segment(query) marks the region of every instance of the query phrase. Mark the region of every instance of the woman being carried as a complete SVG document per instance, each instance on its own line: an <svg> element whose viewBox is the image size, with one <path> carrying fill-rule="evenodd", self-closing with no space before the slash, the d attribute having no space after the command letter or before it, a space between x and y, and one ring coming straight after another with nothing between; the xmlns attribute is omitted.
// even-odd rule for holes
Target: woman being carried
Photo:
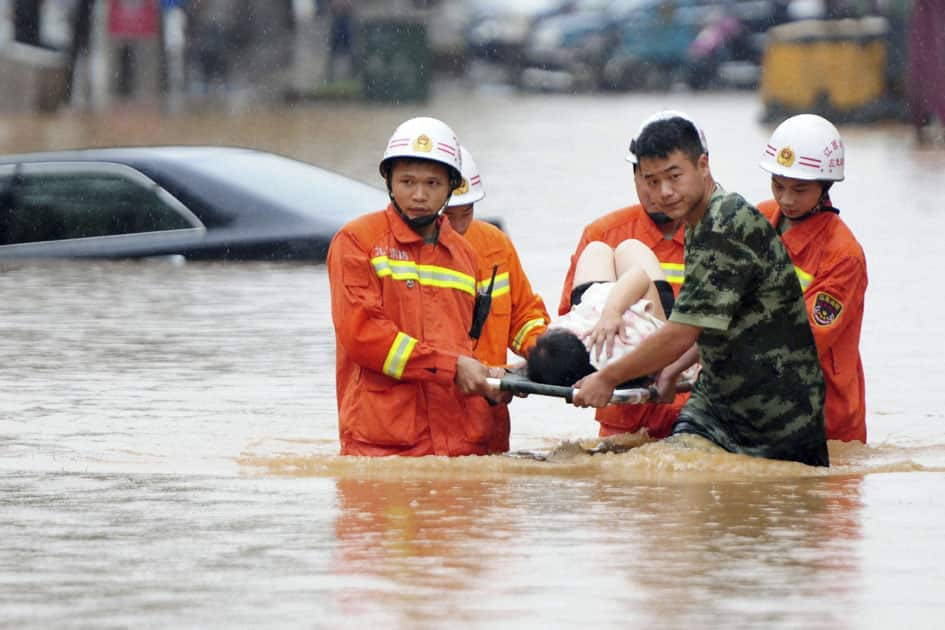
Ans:
<svg viewBox="0 0 945 630"><path fill-rule="evenodd" d="M630 352L639 342L664 324L673 306L674 295L653 252L642 242L632 239L621 242L615 249L600 241L591 242L583 251L576 265L570 311L552 323L530 352L527 363L527 377L534 382L556 385L569 386L612 361ZM648 384L651 378L644 378L622 384L621 387L636 387ZM699 366L693 366L682 375L688 380L695 377Z"/></svg>

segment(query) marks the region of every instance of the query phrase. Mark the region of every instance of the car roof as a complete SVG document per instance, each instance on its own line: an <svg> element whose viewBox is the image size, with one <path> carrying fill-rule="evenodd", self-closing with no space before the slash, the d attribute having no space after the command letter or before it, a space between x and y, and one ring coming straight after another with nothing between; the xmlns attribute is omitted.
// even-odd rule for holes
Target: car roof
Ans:
<svg viewBox="0 0 945 630"><path fill-rule="evenodd" d="M255 149L233 146L140 146L97 148L84 148L50 151L0 155L0 163L11 163L88 161L109 162L134 165L141 165L172 162L193 163L193 161L237 155L278 155Z"/></svg>
<svg viewBox="0 0 945 630"><path fill-rule="evenodd" d="M221 205L233 209L252 205L258 217L260 205L246 203L247 199L259 200L267 207L278 207L311 220L328 221L338 227L345 222L369 211L382 209L387 203L387 195L378 188L312 164L270 152L248 148L224 146L145 146L137 147L94 148L1 155L0 165L14 163L98 163L123 165L137 169L191 205L196 203L202 209L193 208L203 220L226 221L221 217L212 220L225 198L230 202Z"/></svg>

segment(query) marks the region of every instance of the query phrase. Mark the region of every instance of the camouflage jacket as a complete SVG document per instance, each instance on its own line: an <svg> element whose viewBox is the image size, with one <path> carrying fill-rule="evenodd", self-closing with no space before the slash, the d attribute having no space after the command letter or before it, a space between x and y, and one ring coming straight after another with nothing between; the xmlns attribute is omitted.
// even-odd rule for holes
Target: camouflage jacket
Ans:
<svg viewBox="0 0 945 630"><path fill-rule="evenodd" d="M810 330L802 290L789 257L779 237L766 219L739 195L716 190L700 223L687 229L685 245L685 281L669 320L703 328L698 341L702 371L690 398L681 413L674 431L700 434L732 452L828 466L823 410L825 386L813 336Z"/></svg>

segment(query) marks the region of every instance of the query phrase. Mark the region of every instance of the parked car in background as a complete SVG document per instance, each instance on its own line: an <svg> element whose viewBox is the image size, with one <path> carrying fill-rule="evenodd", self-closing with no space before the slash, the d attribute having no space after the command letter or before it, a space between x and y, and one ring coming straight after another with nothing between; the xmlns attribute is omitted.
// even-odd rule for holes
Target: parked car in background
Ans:
<svg viewBox="0 0 945 630"><path fill-rule="evenodd" d="M523 86L540 89L595 89L604 87L603 67L617 43L623 20L631 9L641 4L645 0L575 0L570 11L537 20L527 40L524 51Z"/></svg>
<svg viewBox="0 0 945 630"><path fill-rule="evenodd" d="M785 0L645 0L621 17L617 40L602 70L603 85L619 89L650 88L666 87L675 82L684 82L695 88L714 86L721 83L751 85L757 81L767 29L789 20Z"/></svg>
<svg viewBox="0 0 945 630"><path fill-rule="evenodd" d="M467 32L468 51L474 58L502 63L519 68L522 64L525 43L536 22L542 19L570 11L575 0L518 0L511 2L504 0L471 0L471 16Z"/></svg>
<svg viewBox="0 0 945 630"><path fill-rule="evenodd" d="M722 85L750 86L757 82L767 29L789 20L786 0L575 0L570 10L536 20L524 48L523 86L541 89L661 89L683 81L694 89Z"/></svg>
<svg viewBox="0 0 945 630"><path fill-rule="evenodd" d="M221 147L146 147L82 150L0 156L0 259L65 257L128 258L179 256L195 260L324 260L331 238L344 223L362 214L387 207L388 197L382 190L297 160L256 150Z"/></svg>

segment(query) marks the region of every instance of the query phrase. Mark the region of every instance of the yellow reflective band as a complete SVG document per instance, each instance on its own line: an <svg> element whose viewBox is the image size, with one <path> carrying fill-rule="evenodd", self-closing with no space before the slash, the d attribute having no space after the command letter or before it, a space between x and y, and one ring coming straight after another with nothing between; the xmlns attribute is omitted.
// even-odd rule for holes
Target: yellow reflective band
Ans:
<svg viewBox="0 0 945 630"><path fill-rule="evenodd" d="M391 260L386 256L381 256L370 259L378 278L390 277L394 280L401 281L413 280L422 285L456 289L475 296L475 279L471 276L448 268L431 265L418 265L412 261Z"/></svg>
<svg viewBox="0 0 945 630"><path fill-rule="evenodd" d="M411 261L401 261L397 260L391 261L387 256L381 256L372 259L371 262L378 277L391 277L396 280L419 280L415 264Z"/></svg>
<svg viewBox="0 0 945 630"><path fill-rule="evenodd" d="M510 281L508 272L503 272L503 273L496 275L492 291L492 298L506 294L510 292ZM478 283L477 286L478 291L485 292L488 288L491 280L491 276L489 279L483 280Z"/></svg>
<svg viewBox="0 0 945 630"><path fill-rule="evenodd" d="M801 285L802 291L806 292L806 291L814 279L813 275L806 272L799 267L795 266L795 271Z"/></svg>
<svg viewBox="0 0 945 630"><path fill-rule="evenodd" d="M672 284L682 284L684 280L684 264L676 263L667 263L661 262L660 265L666 277L666 281Z"/></svg>
<svg viewBox="0 0 945 630"><path fill-rule="evenodd" d="M538 318L526 322L514 337L512 347L513 351L517 353L521 351L521 345L529 333L536 327L546 324L543 318Z"/></svg>
<svg viewBox="0 0 945 630"><path fill-rule="evenodd" d="M391 377L399 380L402 376L408 360L417 342L417 340L399 331L390 348L382 369L383 373Z"/></svg>

